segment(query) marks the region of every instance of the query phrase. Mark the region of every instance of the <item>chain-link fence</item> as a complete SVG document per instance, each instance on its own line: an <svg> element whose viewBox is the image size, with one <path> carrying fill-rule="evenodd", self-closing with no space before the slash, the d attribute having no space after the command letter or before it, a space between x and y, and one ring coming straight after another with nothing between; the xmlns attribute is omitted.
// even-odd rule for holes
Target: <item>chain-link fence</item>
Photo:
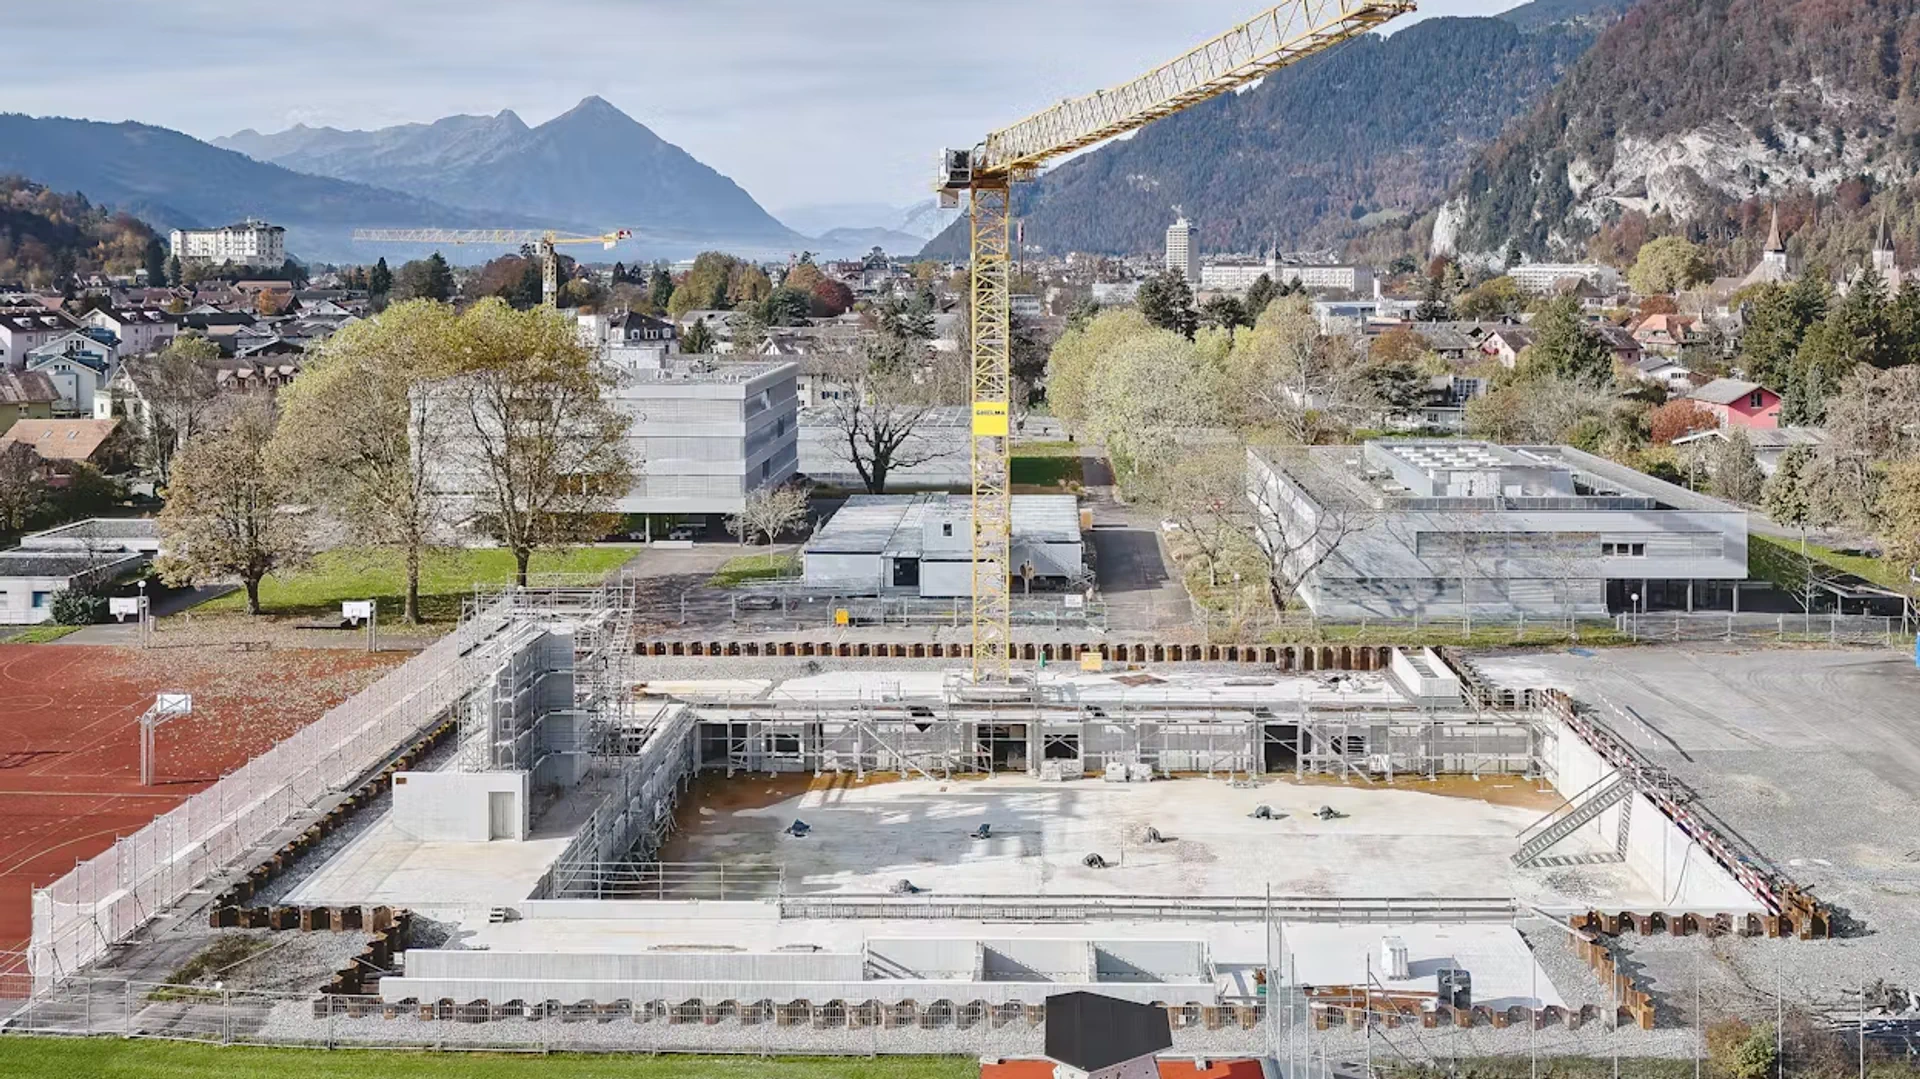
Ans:
<svg viewBox="0 0 1920 1079"><path fill-rule="evenodd" d="M415 734L422 732L474 685L496 658L482 644L496 635L506 620L506 605L497 602L362 692L176 807L34 894L28 967L42 986L86 965L270 835L297 813L348 787Z"/></svg>

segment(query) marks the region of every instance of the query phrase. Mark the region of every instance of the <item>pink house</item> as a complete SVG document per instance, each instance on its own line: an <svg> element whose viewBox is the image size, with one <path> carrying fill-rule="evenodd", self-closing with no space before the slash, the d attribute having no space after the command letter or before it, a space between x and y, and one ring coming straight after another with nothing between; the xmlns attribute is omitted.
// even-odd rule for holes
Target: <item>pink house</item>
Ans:
<svg viewBox="0 0 1920 1079"><path fill-rule="evenodd" d="M1755 429L1776 429L1779 425L1780 395L1756 383L1723 378L1714 380L1692 391L1687 397L1715 413L1722 428L1737 426Z"/></svg>

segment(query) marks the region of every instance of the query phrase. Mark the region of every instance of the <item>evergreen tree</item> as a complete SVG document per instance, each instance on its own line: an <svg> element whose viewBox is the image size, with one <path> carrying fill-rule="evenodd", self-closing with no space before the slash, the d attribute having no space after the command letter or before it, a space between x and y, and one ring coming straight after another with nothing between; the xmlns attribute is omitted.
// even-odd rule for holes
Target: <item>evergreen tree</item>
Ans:
<svg viewBox="0 0 1920 1079"><path fill-rule="evenodd" d="M1612 353L1586 323L1577 300L1570 296L1563 296L1547 303L1532 324L1535 338L1528 350L1530 366L1563 379L1593 383L1609 383L1612 373Z"/></svg>
<svg viewBox="0 0 1920 1079"><path fill-rule="evenodd" d="M1199 317L1193 306L1193 293L1183 274L1176 271L1170 271L1143 281L1137 296L1137 305L1142 315L1155 327L1179 333L1190 340L1194 339L1199 323Z"/></svg>
<svg viewBox="0 0 1920 1079"><path fill-rule="evenodd" d="M1244 302L1246 316L1250 323L1256 321L1279 291L1270 275L1262 273L1248 289Z"/></svg>
<svg viewBox="0 0 1920 1079"><path fill-rule="evenodd" d="M1910 276L1887 306L1886 317L1889 354L1892 358L1892 365L1901 366L1920 362L1920 285Z"/></svg>
<svg viewBox="0 0 1920 1079"><path fill-rule="evenodd" d="M627 272L626 268L622 262L616 262L611 273L611 284L618 284L627 282Z"/></svg>
<svg viewBox="0 0 1920 1079"><path fill-rule="evenodd" d="M1811 447L1793 446L1783 454L1773 477L1766 481L1763 491L1763 509L1776 523L1790 528L1803 529L1811 523L1814 503L1812 493L1814 456Z"/></svg>
<svg viewBox="0 0 1920 1079"><path fill-rule="evenodd" d="M1735 426L1729 430L1724 441L1717 445L1712 476L1712 493L1717 497L1744 504L1752 503L1761 496L1764 477L1758 466L1753 447L1745 429Z"/></svg>
<svg viewBox="0 0 1920 1079"><path fill-rule="evenodd" d="M184 283L184 274L181 262L177 255L169 255L165 263L164 284L172 286L177 286Z"/></svg>
<svg viewBox="0 0 1920 1079"><path fill-rule="evenodd" d="M149 287L160 287L167 282L167 254L160 240L155 236L147 241L144 253L144 266L146 273L146 280Z"/></svg>
<svg viewBox="0 0 1920 1079"><path fill-rule="evenodd" d="M367 287L370 293L377 296L389 293L393 285L393 276L384 257L380 257L367 277Z"/></svg>
<svg viewBox="0 0 1920 1079"><path fill-rule="evenodd" d="M648 280L648 289L650 298L657 309L666 311L674 293L674 284L671 276L664 268L654 268Z"/></svg>
<svg viewBox="0 0 1920 1079"><path fill-rule="evenodd" d="M681 351L686 354L703 355L712 353L714 349L714 336L703 321L697 321L686 331L681 340Z"/></svg>
<svg viewBox="0 0 1920 1079"><path fill-rule="evenodd" d="M1415 322L1425 322L1448 321L1453 318L1453 312L1447 300L1443 278L1438 274L1428 275L1422 301L1414 315Z"/></svg>

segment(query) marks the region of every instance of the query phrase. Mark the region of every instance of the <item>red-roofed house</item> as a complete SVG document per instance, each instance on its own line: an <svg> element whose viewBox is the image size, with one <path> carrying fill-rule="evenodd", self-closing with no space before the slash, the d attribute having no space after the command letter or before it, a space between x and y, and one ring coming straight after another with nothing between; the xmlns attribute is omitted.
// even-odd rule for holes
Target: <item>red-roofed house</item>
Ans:
<svg viewBox="0 0 1920 1079"><path fill-rule="evenodd" d="M1714 380L1692 391L1687 397L1714 412L1722 427L1738 426L1756 429L1773 429L1779 427L1780 395L1758 384L1739 380L1722 378Z"/></svg>

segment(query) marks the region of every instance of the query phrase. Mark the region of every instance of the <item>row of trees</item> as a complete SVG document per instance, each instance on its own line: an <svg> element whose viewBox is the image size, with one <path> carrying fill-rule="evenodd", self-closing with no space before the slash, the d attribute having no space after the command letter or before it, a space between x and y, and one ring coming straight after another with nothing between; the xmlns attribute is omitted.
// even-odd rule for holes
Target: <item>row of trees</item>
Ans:
<svg viewBox="0 0 1920 1079"><path fill-rule="evenodd" d="M1843 297L1836 296L1824 273L1811 272L1789 285L1763 285L1747 298L1751 314L1741 345L1741 362L1750 378L1783 394L1782 423L1817 426L1827 419L1827 401L1860 368L1885 369L1920 363L1920 287L1911 281L1891 296L1886 283L1871 267L1866 267Z"/></svg>
<svg viewBox="0 0 1920 1079"><path fill-rule="evenodd" d="M404 618L417 622L421 556L449 539L454 525L469 522L513 553L522 584L533 551L599 538L614 529L613 500L630 488L633 466L625 449L627 418L605 402L606 378L566 317L543 308L519 312L500 299L489 299L460 312L429 299L397 303L380 318L347 326L324 345L276 402L263 396L233 397L205 409L172 462L161 523L169 551L158 566L169 583L238 578L246 588L249 610L257 614L261 579L302 565L311 553L315 524L290 506L321 507L361 542L399 550L407 568Z"/></svg>

